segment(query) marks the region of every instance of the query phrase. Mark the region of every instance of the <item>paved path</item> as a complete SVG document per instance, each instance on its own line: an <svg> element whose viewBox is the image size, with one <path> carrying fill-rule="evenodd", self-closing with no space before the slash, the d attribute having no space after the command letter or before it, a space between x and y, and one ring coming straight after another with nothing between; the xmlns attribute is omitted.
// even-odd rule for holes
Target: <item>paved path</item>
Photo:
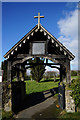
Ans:
<svg viewBox="0 0 80 120"><path fill-rule="evenodd" d="M32 116L38 112L41 112L39 111L43 110L53 104L57 99L57 97L53 96L52 95L50 91L49 90L44 92L43 91L44 97L45 95L46 100L40 103L30 107L22 111L17 114L16 118L32 118Z"/></svg>

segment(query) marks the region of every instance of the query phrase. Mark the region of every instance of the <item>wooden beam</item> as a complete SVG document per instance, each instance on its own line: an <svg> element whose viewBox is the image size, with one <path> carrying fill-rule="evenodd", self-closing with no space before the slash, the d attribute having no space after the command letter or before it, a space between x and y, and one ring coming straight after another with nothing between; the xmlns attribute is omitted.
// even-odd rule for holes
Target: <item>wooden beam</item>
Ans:
<svg viewBox="0 0 80 120"><path fill-rule="evenodd" d="M58 63L26 63L26 65L61 65Z"/></svg>
<svg viewBox="0 0 80 120"><path fill-rule="evenodd" d="M41 56L35 55L35 57L45 57L45 58L49 57L56 58L61 58L59 59L64 58L68 58L64 55L59 55L51 54L46 55L48 56L44 55L39 55ZM18 53L17 58L19 58L32 57L34 57L34 55L31 56L27 54L19 54Z"/></svg>
<svg viewBox="0 0 80 120"><path fill-rule="evenodd" d="M47 65L49 66L49 67L58 69L59 71L60 69L60 68L56 66Z"/></svg>
<svg viewBox="0 0 80 120"><path fill-rule="evenodd" d="M12 66L13 66L20 63L20 64L23 63L28 60L35 57L40 57L51 60L52 62L57 63L64 64L64 62L60 60L56 60L57 58L60 59L62 58L63 59L64 57L65 61L67 57L63 55L54 55L56 54L50 55L52 54L47 55L43 55L37 56L39 55L34 56L30 56L26 54L18 54L18 57L17 55L16 61L13 61Z"/></svg>

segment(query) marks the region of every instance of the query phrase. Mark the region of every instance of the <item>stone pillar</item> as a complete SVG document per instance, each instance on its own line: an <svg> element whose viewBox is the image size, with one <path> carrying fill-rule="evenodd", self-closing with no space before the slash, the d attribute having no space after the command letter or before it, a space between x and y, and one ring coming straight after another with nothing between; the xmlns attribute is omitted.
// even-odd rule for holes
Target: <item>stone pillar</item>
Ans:
<svg viewBox="0 0 80 120"><path fill-rule="evenodd" d="M73 91L71 90L65 90L65 102L66 108L66 112L75 112L75 106L74 101L70 95L70 93Z"/></svg>
<svg viewBox="0 0 80 120"><path fill-rule="evenodd" d="M7 92L3 95L5 95L5 99L6 99L4 103L4 110L7 111L12 111L12 70L11 61L8 61L7 66L7 82L3 84L7 85L6 86L5 88L6 90L3 90L3 94L5 91Z"/></svg>
<svg viewBox="0 0 80 120"><path fill-rule="evenodd" d="M66 60L66 81L69 85L71 82L71 76L70 65L70 61L68 60Z"/></svg>

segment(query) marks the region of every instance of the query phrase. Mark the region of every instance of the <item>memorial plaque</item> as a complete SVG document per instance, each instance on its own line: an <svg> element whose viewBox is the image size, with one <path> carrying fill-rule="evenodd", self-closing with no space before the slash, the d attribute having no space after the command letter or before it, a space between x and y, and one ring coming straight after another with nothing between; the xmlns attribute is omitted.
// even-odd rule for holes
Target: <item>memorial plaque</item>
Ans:
<svg viewBox="0 0 80 120"><path fill-rule="evenodd" d="M41 54L45 54L45 43L33 43L32 50L32 54L35 55Z"/></svg>

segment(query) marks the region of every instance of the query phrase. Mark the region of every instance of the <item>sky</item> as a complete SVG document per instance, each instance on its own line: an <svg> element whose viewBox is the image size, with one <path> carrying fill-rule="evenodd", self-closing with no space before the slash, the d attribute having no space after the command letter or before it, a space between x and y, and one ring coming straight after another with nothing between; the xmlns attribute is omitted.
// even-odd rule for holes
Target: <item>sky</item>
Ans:
<svg viewBox="0 0 80 120"><path fill-rule="evenodd" d="M75 59L72 61L71 62L71 69L73 70L77 70L78 68L78 6L77 2L29 2L3 2L2 5L2 56L16 43L26 34L38 23L37 19L33 19L35 18L33 17L38 15L38 12L41 12L39 13L45 17L43 18L41 18L41 23L43 27L44 27L56 38L64 45L75 55ZM49 66L48 68L47 66L47 70L50 70ZM2 59L3 60L4 60L3 56Z"/></svg>

